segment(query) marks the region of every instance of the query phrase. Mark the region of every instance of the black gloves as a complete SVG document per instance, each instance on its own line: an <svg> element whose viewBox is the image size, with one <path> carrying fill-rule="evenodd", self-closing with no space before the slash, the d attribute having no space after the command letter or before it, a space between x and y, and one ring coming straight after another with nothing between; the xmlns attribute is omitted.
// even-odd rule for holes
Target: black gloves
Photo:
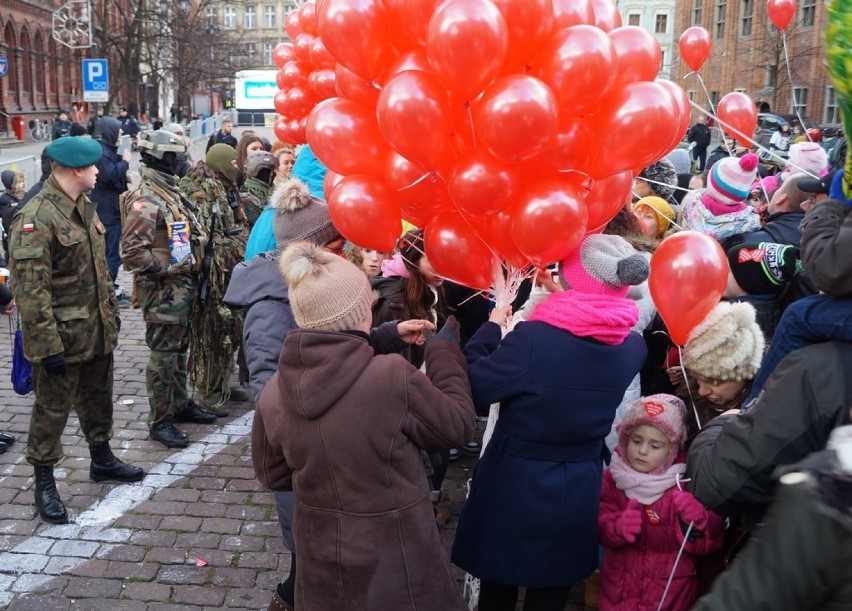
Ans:
<svg viewBox="0 0 852 611"><path fill-rule="evenodd" d="M67 364L63 353L59 353L42 359L42 365L48 374L58 376L65 377L67 373Z"/></svg>
<svg viewBox="0 0 852 611"><path fill-rule="evenodd" d="M427 344L431 343L432 341L441 340L449 342L457 346L460 346L460 326L455 316L450 316L446 321L444 325L437 334L424 332Z"/></svg>
<svg viewBox="0 0 852 611"><path fill-rule="evenodd" d="M118 333L119 331L120 333L122 323L121 319L119 315L116 315L115 317L115 321Z"/></svg>

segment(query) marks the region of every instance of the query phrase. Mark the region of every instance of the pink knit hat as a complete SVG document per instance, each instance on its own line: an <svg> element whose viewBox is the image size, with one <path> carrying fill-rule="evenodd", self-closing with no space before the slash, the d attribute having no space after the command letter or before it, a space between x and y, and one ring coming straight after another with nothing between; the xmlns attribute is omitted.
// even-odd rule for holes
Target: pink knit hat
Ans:
<svg viewBox="0 0 852 611"><path fill-rule="evenodd" d="M649 276L649 263L625 240L619 236L604 234L595 234L586 236L576 250L560 263L560 274L566 287L583 293L606 295L625 298L631 285L641 284Z"/></svg>
<svg viewBox="0 0 852 611"><path fill-rule="evenodd" d="M662 472L673 464L686 438L687 432L685 421L686 407L683 401L678 397L667 394L656 394L646 397L642 397L629 406L624 412L621 422L617 427L619 455L626 458L627 454L627 444L630 436L634 429L643 425L648 425L661 430L672 443L666 461L654 472Z"/></svg>
<svg viewBox="0 0 852 611"><path fill-rule="evenodd" d="M827 170L828 164L828 158L827 154L820 144L813 142L803 142L791 145L789 150L788 157L792 173L801 172L806 172L816 176L821 176L823 172Z"/></svg>
<svg viewBox="0 0 852 611"><path fill-rule="evenodd" d="M726 157L714 164L709 173L707 186L704 196L708 196L724 205L735 206L748 198L751 186L755 179L759 160L756 154L749 153L740 158L734 157Z"/></svg>

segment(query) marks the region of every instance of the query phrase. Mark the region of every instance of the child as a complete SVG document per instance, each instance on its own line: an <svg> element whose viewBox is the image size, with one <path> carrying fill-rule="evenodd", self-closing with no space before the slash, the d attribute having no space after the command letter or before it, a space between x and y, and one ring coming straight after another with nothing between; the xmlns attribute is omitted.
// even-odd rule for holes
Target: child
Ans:
<svg viewBox="0 0 852 611"><path fill-rule="evenodd" d="M662 600L669 577L674 569L674 575L662 609L669 611L687 611L694 603L699 592L693 556L710 554L723 544L722 518L707 509L689 493L679 490L678 477L686 471L680 449L686 437L685 404L673 395L659 394L639 399L628 408L619 427L619 445L604 475L599 510L598 527L601 544L605 547L601 576L599 608L603 611L655 611ZM675 561L690 523L692 525L683 554L675 567Z"/></svg>

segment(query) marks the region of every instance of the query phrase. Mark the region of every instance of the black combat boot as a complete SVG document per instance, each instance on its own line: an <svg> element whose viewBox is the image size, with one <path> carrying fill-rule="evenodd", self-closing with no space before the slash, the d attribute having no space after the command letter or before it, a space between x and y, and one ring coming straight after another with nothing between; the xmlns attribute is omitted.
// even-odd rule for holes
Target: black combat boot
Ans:
<svg viewBox="0 0 852 611"><path fill-rule="evenodd" d="M90 479L96 482L107 480L115 480L123 482L136 482L142 480L145 475L144 471L138 467L129 465L115 457L111 449L108 440L98 445L89 447L90 455L92 460L90 468Z"/></svg>
<svg viewBox="0 0 852 611"><path fill-rule="evenodd" d="M44 521L52 523L63 524L68 522L68 515L65 507L61 500L57 491L54 476L54 471L52 466L34 466L35 480L35 501L39 514Z"/></svg>
<svg viewBox="0 0 852 611"><path fill-rule="evenodd" d="M189 445L189 438L174 425L173 417L170 415L150 427L150 438L161 442L169 448L183 448Z"/></svg>
<svg viewBox="0 0 852 611"><path fill-rule="evenodd" d="M174 420L178 422L184 422L206 424L210 424L216 421L217 417L216 415L193 402L189 401L186 408L179 412L174 413Z"/></svg>

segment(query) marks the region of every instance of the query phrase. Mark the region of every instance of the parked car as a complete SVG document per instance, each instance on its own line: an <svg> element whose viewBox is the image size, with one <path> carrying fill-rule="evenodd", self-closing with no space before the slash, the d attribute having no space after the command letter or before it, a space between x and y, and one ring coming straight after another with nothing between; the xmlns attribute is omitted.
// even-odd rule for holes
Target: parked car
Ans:
<svg viewBox="0 0 852 611"><path fill-rule="evenodd" d="M781 115L770 113L758 113L757 126L753 138L756 143L768 149L771 136L784 124L790 125L789 121Z"/></svg>

